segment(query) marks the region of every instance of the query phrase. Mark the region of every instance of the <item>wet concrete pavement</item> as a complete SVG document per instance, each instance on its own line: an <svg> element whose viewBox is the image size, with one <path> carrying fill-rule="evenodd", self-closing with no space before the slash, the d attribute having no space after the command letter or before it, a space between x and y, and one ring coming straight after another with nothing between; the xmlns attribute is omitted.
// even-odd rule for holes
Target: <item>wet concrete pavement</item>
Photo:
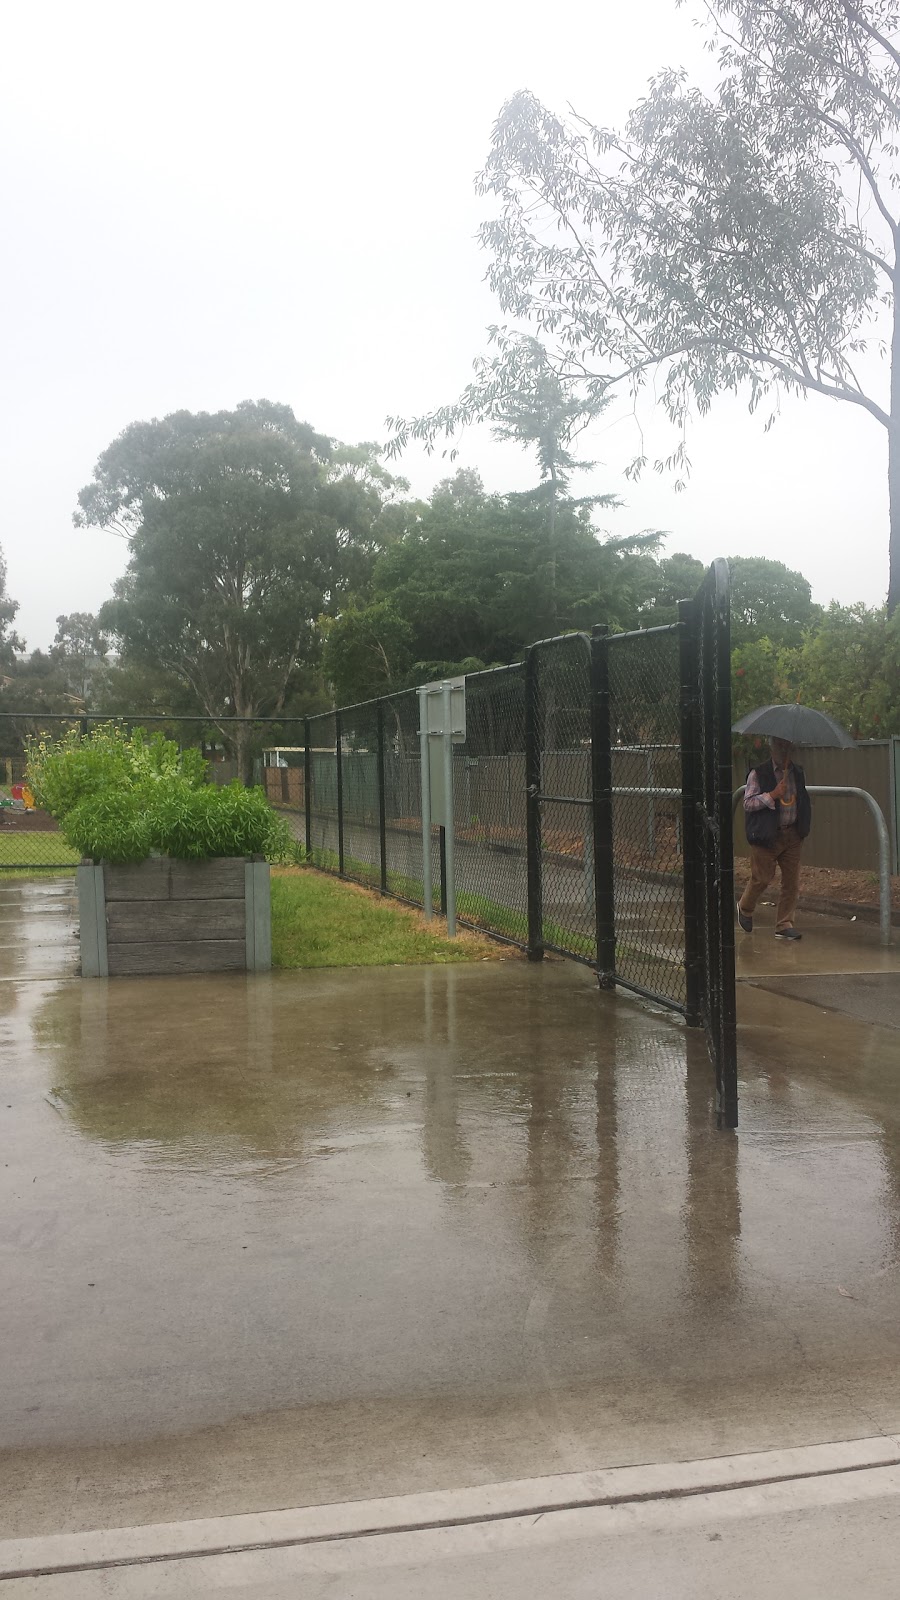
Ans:
<svg viewBox="0 0 900 1600"><path fill-rule="evenodd" d="M485 965L99 982L33 977L15 954L0 993L3 1073L0 1250L5 1293L0 1308L0 1532L17 1535L301 1505L634 1462L800 1444L900 1430L900 1054L895 1031L746 985L741 988L741 1127L736 1137L715 1130L705 1044L670 1015L597 990L589 972L567 963ZM785 975L776 962L802 959L772 942L753 956L755 978Z"/></svg>

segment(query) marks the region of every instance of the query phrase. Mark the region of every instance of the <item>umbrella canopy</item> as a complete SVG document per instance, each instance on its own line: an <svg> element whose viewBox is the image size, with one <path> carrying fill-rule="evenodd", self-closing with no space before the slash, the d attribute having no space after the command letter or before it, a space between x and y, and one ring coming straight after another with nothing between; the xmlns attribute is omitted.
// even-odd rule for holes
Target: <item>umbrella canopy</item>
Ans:
<svg viewBox="0 0 900 1600"><path fill-rule="evenodd" d="M783 739L794 745L816 747L855 748L855 741L840 724L822 711L797 704L763 706L749 713L734 724L732 732L740 734L761 735Z"/></svg>

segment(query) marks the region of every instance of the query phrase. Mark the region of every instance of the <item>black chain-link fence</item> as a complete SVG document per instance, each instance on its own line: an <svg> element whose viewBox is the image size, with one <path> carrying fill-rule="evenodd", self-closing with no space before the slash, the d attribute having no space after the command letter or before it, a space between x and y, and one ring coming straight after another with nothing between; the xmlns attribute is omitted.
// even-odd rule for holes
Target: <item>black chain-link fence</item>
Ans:
<svg viewBox="0 0 900 1600"><path fill-rule="evenodd" d="M466 739L454 747L454 807L456 854L457 908L460 920L524 947L528 937L526 806L524 767L525 673L522 665L517 665L467 676L465 688Z"/></svg>
<svg viewBox="0 0 900 1600"><path fill-rule="evenodd" d="M312 864L418 905L423 903L423 853L419 719L417 692L413 690L308 719L308 809L306 839ZM440 897L439 830L431 830L431 876L435 901Z"/></svg>
<svg viewBox="0 0 900 1600"><path fill-rule="evenodd" d="M689 852L693 897L686 877L688 916L697 926L697 1001L716 1069L718 1113L728 1127L738 1125L734 921L730 621L729 572L725 561L714 562L694 603L683 612L686 646L685 674L696 684L697 698L689 765L696 795L695 824L697 834Z"/></svg>
<svg viewBox="0 0 900 1600"><path fill-rule="evenodd" d="M624 634L569 634L530 646L523 663L467 676L465 683L465 736L453 742L453 852L458 920L519 945L537 960L549 949L591 965L604 985L620 984L704 1022L717 1067L720 1113L732 1126L736 1118L732 881L729 613L727 566L716 562L695 601L683 603L676 625ZM416 905L446 905L444 830L435 825L423 839L421 705L418 690L307 718L210 721L201 717L0 715L0 869L75 864L52 820L32 808L23 786L25 740L113 720L200 747L213 780L260 783L316 866Z"/></svg>
<svg viewBox="0 0 900 1600"><path fill-rule="evenodd" d="M574 634L533 646L528 659L529 701L529 748L529 784L533 829L538 829L541 862L540 939L542 947L596 963L596 909L595 905L591 705L591 642L584 634Z"/></svg>
<svg viewBox="0 0 900 1600"><path fill-rule="evenodd" d="M611 725L612 829L613 842L617 979L640 991L686 1005L682 830L681 721L678 627L610 636L603 647L607 650Z"/></svg>

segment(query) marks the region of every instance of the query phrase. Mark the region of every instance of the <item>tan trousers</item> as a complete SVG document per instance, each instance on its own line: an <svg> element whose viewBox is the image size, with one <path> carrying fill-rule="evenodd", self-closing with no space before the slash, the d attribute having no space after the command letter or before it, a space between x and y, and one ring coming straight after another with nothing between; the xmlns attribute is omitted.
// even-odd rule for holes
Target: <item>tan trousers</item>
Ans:
<svg viewBox="0 0 900 1600"><path fill-rule="evenodd" d="M750 845L751 879L740 900L740 910L751 916L759 899L775 877L776 866L780 867L781 881L776 916L776 929L792 927L799 893L799 880L802 842L794 826L780 831L774 849Z"/></svg>

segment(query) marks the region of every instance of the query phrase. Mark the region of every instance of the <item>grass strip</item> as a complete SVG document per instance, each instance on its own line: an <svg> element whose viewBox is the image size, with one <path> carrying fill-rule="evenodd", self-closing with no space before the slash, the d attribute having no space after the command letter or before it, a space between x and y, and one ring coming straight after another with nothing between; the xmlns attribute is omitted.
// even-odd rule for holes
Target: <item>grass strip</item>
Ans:
<svg viewBox="0 0 900 1600"><path fill-rule="evenodd" d="M273 869L271 882L273 966L281 969L449 963L502 958L502 950L488 940L465 930L454 940L448 940L440 923L425 924L420 914L364 888L336 880L307 867Z"/></svg>
<svg viewBox="0 0 900 1600"><path fill-rule="evenodd" d="M59 833L55 832L4 830L0 823L0 868L38 867L44 865L52 867L76 866L80 858L77 853L69 848Z"/></svg>

